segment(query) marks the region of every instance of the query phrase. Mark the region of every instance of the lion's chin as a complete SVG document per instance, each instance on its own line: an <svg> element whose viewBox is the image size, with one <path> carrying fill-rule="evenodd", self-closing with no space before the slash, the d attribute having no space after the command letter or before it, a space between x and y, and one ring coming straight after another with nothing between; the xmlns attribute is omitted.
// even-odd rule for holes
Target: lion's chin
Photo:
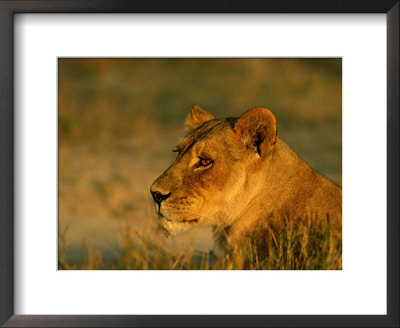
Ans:
<svg viewBox="0 0 400 328"><path fill-rule="evenodd" d="M160 216L158 220L158 224L160 229L164 232L167 237L171 237L172 238L176 236L178 234L188 229L195 224L198 223L198 219L187 220L175 221L168 219L162 216Z"/></svg>

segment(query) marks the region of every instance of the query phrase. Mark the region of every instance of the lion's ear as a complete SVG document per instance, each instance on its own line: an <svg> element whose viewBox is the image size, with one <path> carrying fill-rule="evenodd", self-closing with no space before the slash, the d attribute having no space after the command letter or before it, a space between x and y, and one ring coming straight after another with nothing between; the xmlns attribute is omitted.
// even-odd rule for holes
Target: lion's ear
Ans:
<svg viewBox="0 0 400 328"><path fill-rule="evenodd" d="M194 129L201 125L203 123L207 121L211 120L215 118L213 115L202 109L198 106L197 105L193 105L193 106L185 121L185 126L186 130L189 130Z"/></svg>
<svg viewBox="0 0 400 328"><path fill-rule="evenodd" d="M277 128L275 116L267 108L257 107L249 110L239 118L235 126L235 131L239 136L248 148L252 149L259 154L260 157L269 150L276 143L277 135Z"/></svg>

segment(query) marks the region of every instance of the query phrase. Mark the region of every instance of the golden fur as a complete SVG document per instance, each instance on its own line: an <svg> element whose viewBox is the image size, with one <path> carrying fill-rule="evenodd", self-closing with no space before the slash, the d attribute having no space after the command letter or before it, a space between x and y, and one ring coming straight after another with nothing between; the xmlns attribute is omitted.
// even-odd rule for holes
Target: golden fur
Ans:
<svg viewBox="0 0 400 328"><path fill-rule="evenodd" d="M207 224L216 227L217 231L223 231L230 244L239 244L268 221L276 222L288 218L305 218L315 220L326 219L341 222L342 202L342 192L341 188L312 169L277 136L276 118L269 110L261 107L251 109L238 118L215 119L213 115L203 110L194 105L186 121L186 126L190 131L179 143L177 148L178 156L172 164L151 186L151 191L156 200L155 204L159 217L159 223L167 233L173 235L195 224Z"/></svg>

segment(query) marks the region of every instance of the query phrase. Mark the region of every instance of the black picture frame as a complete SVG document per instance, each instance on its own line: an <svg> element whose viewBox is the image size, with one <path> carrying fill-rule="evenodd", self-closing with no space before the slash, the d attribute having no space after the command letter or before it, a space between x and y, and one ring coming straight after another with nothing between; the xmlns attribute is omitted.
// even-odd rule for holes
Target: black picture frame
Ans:
<svg viewBox="0 0 400 328"><path fill-rule="evenodd" d="M90 1L68 0L42 0L36 1L0 0L0 323L6 327L138 327L162 326L193 327L202 326L297 327L399 327L399 151L399 1L393 0L206 0L199 1L187 0L96 0ZM209 315L162 315L158 316L140 315L122 316L103 315L14 315L13 225L14 215L14 158L13 63L13 42L14 16L18 13L384 13L387 17L387 315L294 315L290 316L274 315L239 316Z"/></svg>

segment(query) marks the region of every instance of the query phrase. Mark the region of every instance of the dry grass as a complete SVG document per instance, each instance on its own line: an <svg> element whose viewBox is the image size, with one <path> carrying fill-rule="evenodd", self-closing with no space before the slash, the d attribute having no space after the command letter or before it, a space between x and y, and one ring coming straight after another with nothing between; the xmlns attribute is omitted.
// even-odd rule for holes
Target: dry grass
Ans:
<svg viewBox="0 0 400 328"><path fill-rule="evenodd" d="M88 247L83 240L81 247L81 258L74 263L69 263L66 258L66 233L59 233L59 269L98 270L108 269L114 270L224 270L342 270L342 250L341 225L329 223L329 220L321 220L316 223L310 219L308 220L286 220L284 225L274 226L271 222L263 227L261 239L257 236L258 244L253 237L248 237L248 244L240 247L223 243L224 247L218 252L202 252L195 249L193 237L188 246L179 250L172 248L165 238L159 232L155 232L154 222L149 222L148 228L140 230L126 226L122 233L122 241L112 258L105 261L100 250L95 247Z"/></svg>

